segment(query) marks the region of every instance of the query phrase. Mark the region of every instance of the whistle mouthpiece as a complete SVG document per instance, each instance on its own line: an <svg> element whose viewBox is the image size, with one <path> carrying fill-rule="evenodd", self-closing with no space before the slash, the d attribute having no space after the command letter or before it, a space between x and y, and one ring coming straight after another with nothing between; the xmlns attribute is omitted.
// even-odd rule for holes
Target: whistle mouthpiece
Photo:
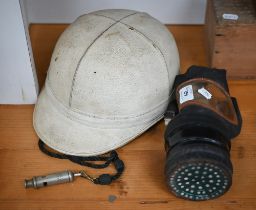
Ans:
<svg viewBox="0 0 256 210"><path fill-rule="evenodd" d="M33 179L27 180L25 178L24 183L24 187L27 188L33 188L34 186Z"/></svg>
<svg viewBox="0 0 256 210"><path fill-rule="evenodd" d="M51 174L44 176L36 176L31 179L25 180L24 183L24 187L27 188L35 188L35 189L57 184L66 183L72 182L74 179L74 173L70 171L62 171L64 172L60 172Z"/></svg>

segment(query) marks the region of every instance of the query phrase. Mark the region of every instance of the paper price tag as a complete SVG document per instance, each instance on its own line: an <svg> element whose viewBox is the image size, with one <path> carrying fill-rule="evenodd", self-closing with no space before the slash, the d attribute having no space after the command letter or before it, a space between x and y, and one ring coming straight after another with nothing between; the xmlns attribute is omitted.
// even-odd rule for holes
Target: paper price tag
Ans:
<svg viewBox="0 0 256 210"><path fill-rule="evenodd" d="M239 16L235 14L224 14L222 15L223 19L228 20L238 20Z"/></svg>
<svg viewBox="0 0 256 210"><path fill-rule="evenodd" d="M187 85L189 86L186 86L182 88L179 90L180 100L180 104L181 104L187 101L195 99L194 98L194 97L192 85Z"/></svg>
<svg viewBox="0 0 256 210"><path fill-rule="evenodd" d="M208 100L212 98L212 94L207 90L203 87L200 89L198 89L198 92L202 95L207 99L208 99Z"/></svg>

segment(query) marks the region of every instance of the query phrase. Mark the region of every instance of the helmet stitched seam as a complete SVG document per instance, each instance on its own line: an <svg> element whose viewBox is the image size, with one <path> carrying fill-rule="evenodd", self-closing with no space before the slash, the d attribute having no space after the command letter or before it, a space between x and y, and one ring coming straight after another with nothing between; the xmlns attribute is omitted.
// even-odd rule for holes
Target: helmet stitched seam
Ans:
<svg viewBox="0 0 256 210"><path fill-rule="evenodd" d="M74 75L72 80L71 89L69 97L69 107L71 107L72 101L73 91L74 87L77 74L79 67L83 59L87 53L88 51L95 42L107 31L112 27L118 23L122 20L130 16L137 14L137 12L130 14L120 19L113 23L107 28L98 35L87 48L81 57L79 61L75 70Z"/></svg>
<svg viewBox="0 0 256 210"><path fill-rule="evenodd" d="M124 19L121 19L119 22L119 23L124 25L128 28L131 28L132 27L134 31L135 31L141 35L145 38L151 43L152 43L155 48L159 51L164 61L167 73L168 78L168 82L170 86L170 78L167 64L164 54L161 50L159 46L156 43L143 33L137 29L130 25L122 22L120 21ZM96 14L94 14L92 15L104 17L110 19L114 21L116 21L116 20L110 17L102 15Z"/></svg>
<svg viewBox="0 0 256 210"><path fill-rule="evenodd" d="M92 118L103 119L115 120L132 119L136 118L141 117L154 111L168 101L170 96L169 95L168 99L162 101L153 108L147 111L134 116L121 116L123 117L117 116L113 118L108 117L104 117L104 118L98 116L92 115L88 113L82 112L77 109L73 109L72 111L79 114ZM44 87L48 89L56 101L62 106L67 109L69 108L63 104L57 97L53 91L50 84L49 83L49 87Z"/></svg>

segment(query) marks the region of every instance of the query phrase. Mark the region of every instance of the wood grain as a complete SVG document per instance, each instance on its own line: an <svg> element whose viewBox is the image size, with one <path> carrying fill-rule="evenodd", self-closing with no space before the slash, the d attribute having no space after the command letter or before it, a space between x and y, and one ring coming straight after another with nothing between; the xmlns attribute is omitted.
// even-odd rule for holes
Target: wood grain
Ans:
<svg viewBox="0 0 256 210"><path fill-rule="evenodd" d="M256 43L255 39L256 33L256 11L253 5L253 0L236 1L230 0L208 0L206 16L205 32L207 41L207 50L210 66L217 68L224 68L228 70L230 78L247 79L256 79L256 74L255 68L256 62ZM224 20L221 15L226 13L231 14L235 14L239 17L237 21Z"/></svg>
<svg viewBox="0 0 256 210"><path fill-rule="evenodd" d="M255 126L256 106L256 81L251 80L229 81L231 94L237 97L243 117L243 128L241 134L232 143L231 157L234 167L233 186L227 194L215 200L204 202L194 202L178 199L169 193L164 182L163 171L165 156L163 140L164 125L162 120L128 145L118 150L120 157L125 161L126 169L121 179L109 186L102 186L94 185L85 180L79 179L73 183L36 190L32 189L25 190L23 186L23 179L67 169L78 169L82 168L68 161L53 159L41 153L37 147L37 137L33 129L32 122L33 106L14 106L0 105L0 137L1 141L0 148L0 209L14 209L21 210L36 209L53 210L60 209L65 210L76 209L101 210L128 209L164 209L181 210L240 209L252 210L256 209L256 145L255 136L256 130ZM203 26L168 26L175 36L181 57L181 70L183 71L192 64L207 65L203 37ZM58 37L68 25L32 25L30 29L31 38L40 84L43 84L48 66L51 53ZM115 196L116 200L109 202L109 196ZM91 169L87 170L93 174L100 173Z"/></svg>

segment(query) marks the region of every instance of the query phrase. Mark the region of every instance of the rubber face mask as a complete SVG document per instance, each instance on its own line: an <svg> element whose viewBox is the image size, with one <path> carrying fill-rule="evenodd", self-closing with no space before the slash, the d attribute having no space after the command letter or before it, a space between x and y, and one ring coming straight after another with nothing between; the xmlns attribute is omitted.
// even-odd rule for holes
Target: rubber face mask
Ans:
<svg viewBox="0 0 256 210"><path fill-rule="evenodd" d="M204 67L191 66L185 74L178 75L175 80L173 88L172 100L167 109L165 116L167 126L165 133L165 145L167 156L165 169L166 181L172 193L179 197L192 200L206 200L216 198L226 193L232 184L232 178L233 168L230 159L230 151L231 145L230 140L238 135L241 129L242 121L239 109L235 98L230 96L227 83L225 70L212 69Z"/></svg>

